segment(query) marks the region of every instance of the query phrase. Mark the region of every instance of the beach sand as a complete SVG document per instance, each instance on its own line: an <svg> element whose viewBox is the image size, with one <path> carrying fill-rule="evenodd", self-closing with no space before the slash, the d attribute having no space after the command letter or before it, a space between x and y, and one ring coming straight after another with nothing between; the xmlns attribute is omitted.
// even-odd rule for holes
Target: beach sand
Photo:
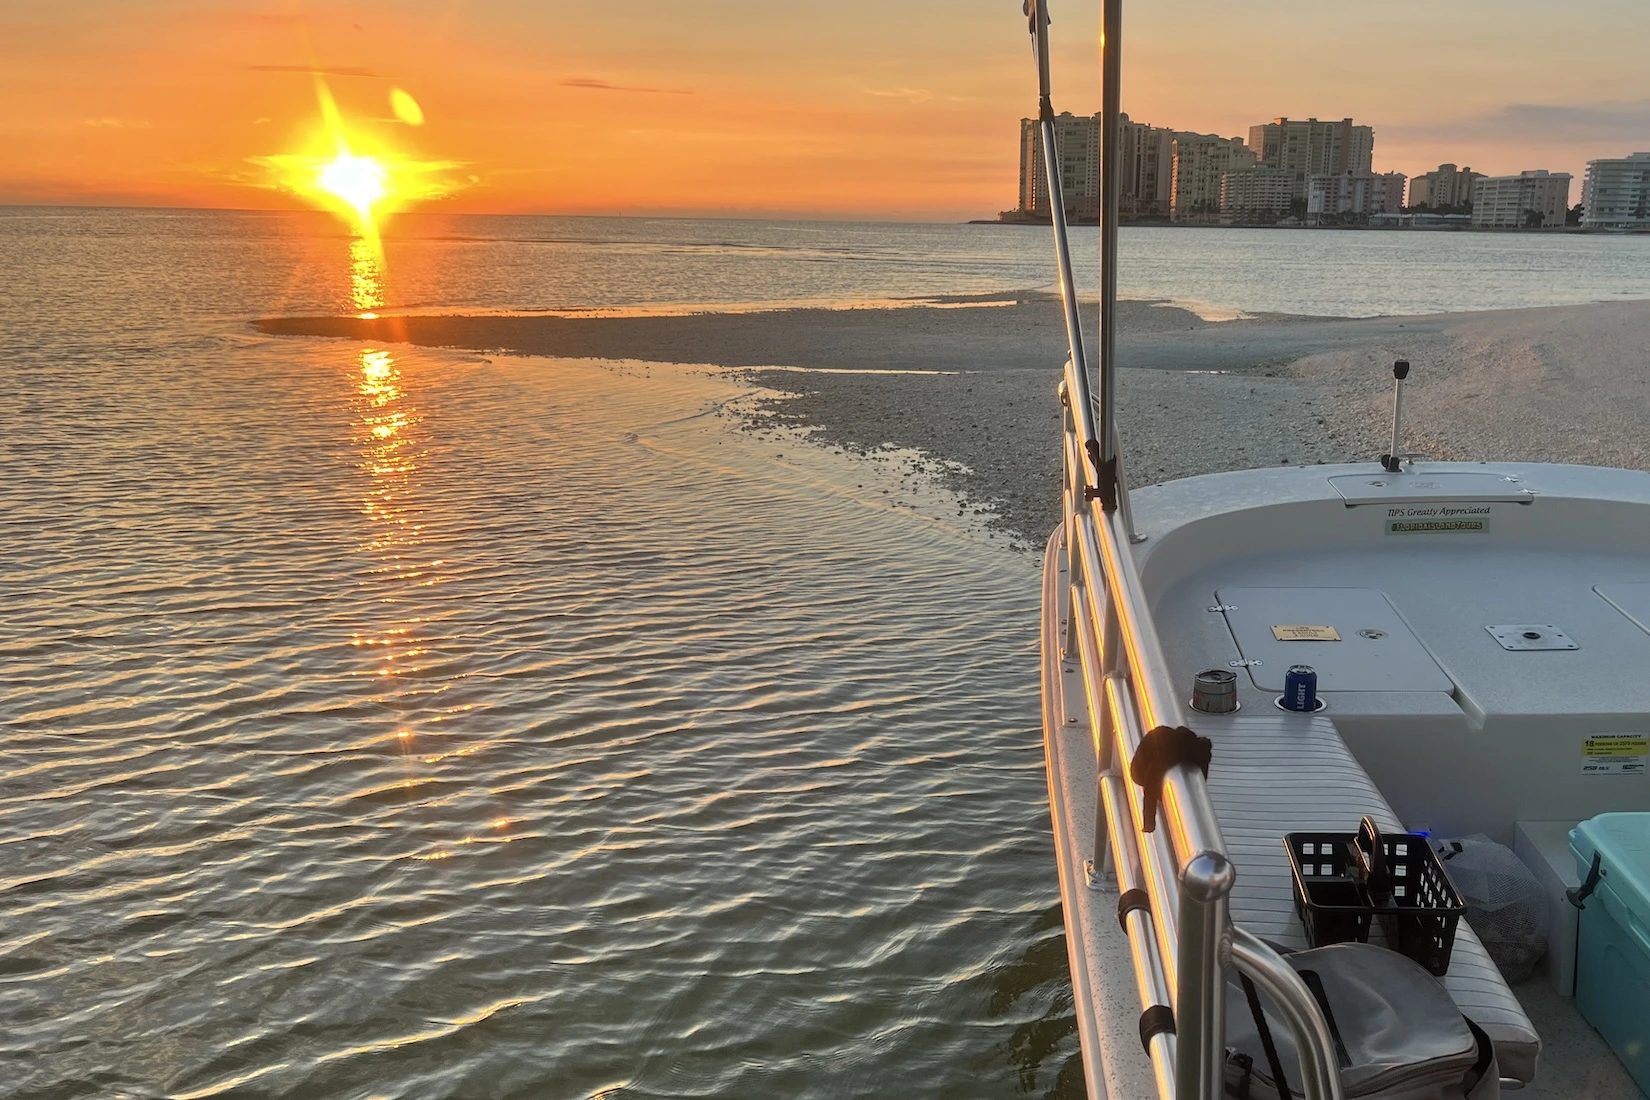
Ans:
<svg viewBox="0 0 1650 1100"><path fill-rule="evenodd" d="M1389 446L1392 361L1404 357L1414 364L1405 398L1406 448L1436 459L1559 461L1650 469L1650 301L1510 311L1354 319L1264 317L1212 322L1164 303L1123 302L1118 305L1119 418L1129 478L1136 487L1222 469L1374 459ZM902 308L804 309L655 316L451 316L280 318L257 323L271 334L348 337L547 356L636 360L747 368L750 379L768 392L746 421L757 432L806 430L818 442L860 451L912 447L934 460L927 468L974 503L995 508L999 524L1028 544L1039 543L1058 521L1060 407L1055 396L1067 344L1059 303L1045 294L954 299Z"/></svg>

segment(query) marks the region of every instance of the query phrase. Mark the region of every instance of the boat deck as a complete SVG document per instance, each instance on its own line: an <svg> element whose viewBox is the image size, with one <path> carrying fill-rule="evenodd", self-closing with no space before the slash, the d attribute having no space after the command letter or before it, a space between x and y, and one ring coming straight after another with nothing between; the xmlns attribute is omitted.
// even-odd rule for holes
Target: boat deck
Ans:
<svg viewBox="0 0 1650 1100"><path fill-rule="evenodd" d="M1240 711L1230 716L1188 713L1195 728L1216 740L1216 770L1225 737L1260 728L1333 730L1367 773L1398 823L1443 837L1481 832L1511 846L1516 822L1573 822L1610 810L1650 810L1650 780L1640 746L1650 719L1650 473L1543 465L1429 464L1395 476L1372 464L1216 474L1135 491L1136 556L1166 659L1188 697L1198 670L1229 667L1238 674ZM1050 779L1068 924L1085 942L1072 952L1079 998L1133 998L1135 976L1104 892L1084 886L1080 868L1091 852L1095 781L1092 743L1080 697L1072 696L1050 721ZM1642 1095L1600 1037L1540 974L1512 989L1541 1038L1540 1069L1524 1096L1636 1097ZM1090 1065L1114 1096L1150 1094L1149 1068L1115 1013L1100 1022L1113 1030ZM1326 706L1317 716L1282 713L1275 705L1287 667L1313 665Z"/></svg>

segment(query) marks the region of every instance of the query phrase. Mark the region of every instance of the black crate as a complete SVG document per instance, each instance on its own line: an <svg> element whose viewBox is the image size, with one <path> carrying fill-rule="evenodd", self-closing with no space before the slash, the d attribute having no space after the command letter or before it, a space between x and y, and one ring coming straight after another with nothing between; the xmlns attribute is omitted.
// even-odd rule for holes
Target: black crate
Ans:
<svg viewBox="0 0 1650 1100"><path fill-rule="evenodd" d="M1344 833L1290 833L1283 838L1289 852L1295 887L1295 910L1305 926L1309 944L1314 947L1343 942L1367 942L1373 912L1361 883L1361 868L1352 850L1354 835Z"/></svg>
<svg viewBox="0 0 1650 1100"><path fill-rule="evenodd" d="M1441 977L1447 972L1456 928L1465 908L1424 835L1403 833L1382 834L1367 816L1356 833L1290 833L1284 839L1294 876L1296 909L1305 926L1309 943L1314 947L1347 941L1368 942L1371 918L1378 918L1389 945Z"/></svg>

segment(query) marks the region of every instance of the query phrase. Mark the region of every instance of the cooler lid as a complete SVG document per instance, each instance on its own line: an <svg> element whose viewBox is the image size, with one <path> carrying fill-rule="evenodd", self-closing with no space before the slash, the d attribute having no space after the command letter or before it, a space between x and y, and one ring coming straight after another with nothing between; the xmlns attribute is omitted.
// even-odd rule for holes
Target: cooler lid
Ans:
<svg viewBox="0 0 1650 1100"><path fill-rule="evenodd" d="M1617 812L1599 815L1576 826L1570 833L1570 848L1577 861L1578 877L1585 882L1595 851L1599 854L1605 882L1640 921L1650 922L1650 812Z"/></svg>

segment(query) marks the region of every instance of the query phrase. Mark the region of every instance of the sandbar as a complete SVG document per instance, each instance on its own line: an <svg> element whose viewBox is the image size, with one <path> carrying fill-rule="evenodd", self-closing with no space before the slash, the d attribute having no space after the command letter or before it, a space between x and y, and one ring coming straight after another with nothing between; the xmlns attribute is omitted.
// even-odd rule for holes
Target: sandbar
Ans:
<svg viewBox="0 0 1650 1100"><path fill-rule="evenodd" d="M1373 459L1388 447L1392 361L1403 357L1413 364L1406 394L1407 448L1435 459L1556 461L1650 469L1650 301L1506 311L1347 319L1266 316L1214 322L1164 302L1121 302L1118 315L1119 415L1129 480L1137 487L1209 471ZM543 356L653 361L741 368L767 393L747 422L752 431L806 431L819 442L863 451L910 447L928 454L940 476L969 499L995 508L1000 525L1031 545L1057 523L1060 408L1055 395L1065 357L1066 335L1059 302L1045 293L1026 292L889 308L797 309L648 316L422 316L272 318L255 323L263 333L375 340Z"/></svg>

